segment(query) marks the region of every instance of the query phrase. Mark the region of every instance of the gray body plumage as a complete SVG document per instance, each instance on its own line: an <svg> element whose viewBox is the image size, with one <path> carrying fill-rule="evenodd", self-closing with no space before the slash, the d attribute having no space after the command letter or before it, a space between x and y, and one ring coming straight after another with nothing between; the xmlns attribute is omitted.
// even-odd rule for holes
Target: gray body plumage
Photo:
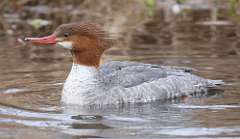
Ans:
<svg viewBox="0 0 240 139"><path fill-rule="evenodd" d="M207 92L209 88L215 87L217 85L223 84L222 80L210 80L191 74L190 69L175 67L163 66L148 64L133 62L125 62L115 61L104 64L97 69L90 67L82 66L75 64L73 64L71 71L64 85L62 99L63 102L68 104L89 105L103 105L108 104L131 103L144 103L153 101L158 100L164 100L182 96L183 95L190 95L196 93Z"/></svg>

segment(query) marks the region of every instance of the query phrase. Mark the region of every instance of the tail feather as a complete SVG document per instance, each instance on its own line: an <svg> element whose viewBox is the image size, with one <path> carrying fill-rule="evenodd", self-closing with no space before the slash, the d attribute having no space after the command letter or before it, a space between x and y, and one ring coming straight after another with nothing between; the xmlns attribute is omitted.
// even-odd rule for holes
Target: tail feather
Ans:
<svg viewBox="0 0 240 139"><path fill-rule="evenodd" d="M224 83L224 81L220 80L208 80L208 82L209 86L207 87L213 87L217 86L225 84Z"/></svg>

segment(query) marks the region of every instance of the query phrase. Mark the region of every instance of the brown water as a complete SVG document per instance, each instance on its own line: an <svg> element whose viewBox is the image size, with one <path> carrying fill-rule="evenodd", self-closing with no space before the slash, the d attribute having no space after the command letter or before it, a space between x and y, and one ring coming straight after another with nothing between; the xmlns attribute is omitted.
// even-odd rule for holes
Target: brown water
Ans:
<svg viewBox="0 0 240 139"><path fill-rule="evenodd" d="M62 106L60 103L61 88L70 68L71 62L70 54L64 50L58 48L48 47L23 47L16 43L15 38L8 38L4 37L0 38L0 130L0 138L6 139L15 138L21 139L30 138L44 139L61 138L83 138L91 137L130 138L134 137L149 138L157 137L168 138L184 138L188 137L197 138L224 138L240 137L240 73L240 42L238 36L239 31L237 25L224 25L212 26L196 24L196 22L186 21L167 22L159 21L146 23L144 32L137 31L133 37L133 41L129 47L114 48L108 51L104 57L108 60L128 60L158 64L190 67L196 69L195 73L204 77L214 79L222 79L227 83L222 88L225 92L214 92L210 93L206 96L190 98L186 100L176 100L164 102L159 102L118 107L110 107L94 109L92 108L82 108L75 106Z"/></svg>

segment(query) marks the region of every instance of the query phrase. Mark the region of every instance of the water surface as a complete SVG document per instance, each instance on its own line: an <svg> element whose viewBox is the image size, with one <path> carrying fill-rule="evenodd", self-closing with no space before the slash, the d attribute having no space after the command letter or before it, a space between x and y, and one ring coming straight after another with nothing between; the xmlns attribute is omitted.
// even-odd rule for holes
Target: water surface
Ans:
<svg viewBox="0 0 240 139"><path fill-rule="evenodd" d="M61 89L65 79L70 69L71 63L71 57L69 52L58 48L48 47L21 46L17 43L15 38L4 37L0 38L0 126L0 137L5 139L16 138L39 138L43 139L62 138L96 138L107 137L130 138L134 137L149 138L157 137L168 138L184 138L188 137L197 138L227 138L240 137L240 73L240 63L239 58L240 52L239 31L237 25L214 25L198 24L197 21L190 21L186 20L180 21L176 20L175 22L157 21L151 21L145 24L143 32L136 31L132 37L132 41L129 46L116 47L109 50L103 57L107 60L127 60L158 64L190 67L195 69L194 73L207 78L224 80L227 84L220 88L225 90L224 92L214 91L206 95L180 100L123 106L110 106L102 108L82 108L74 106L63 106L60 102Z"/></svg>

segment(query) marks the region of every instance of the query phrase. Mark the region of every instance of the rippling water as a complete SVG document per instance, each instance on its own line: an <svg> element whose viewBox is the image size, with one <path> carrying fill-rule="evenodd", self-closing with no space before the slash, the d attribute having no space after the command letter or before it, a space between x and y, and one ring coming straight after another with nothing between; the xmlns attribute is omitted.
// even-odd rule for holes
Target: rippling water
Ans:
<svg viewBox="0 0 240 139"><path fill-rule="evenodd" d="M206 96L193 97L182 100L175 100L164 102L156 102L148 104L139 104L127 106L110 106L103 108L80 108L76 106L62 106L59 101L63 83L69 71L71 63L71 58L69 53L61 49L50 47L23 47L16 43L15 38L0 38L0 134L0 138L42 138L46 139L59 138L88 138L92 137L96 138L107 137L129 138L134 137L149 138L153 137L174 138L184 138L188 137L205 138L214 138L223 137L227 138L240 137L240 92L240 63L239 59L240 51L240 45L237 25L222 25L212 26L197 24L191 21L178 21L170 23L157 21L146 23L143 33L136 31L133 36L133 40L129 47L114 48L108 51L104 57L107 60L130 60L158 64L190 67L195 69L195 73L204 77L214 79L222 79L227 83L223 88L224 92L215 91L210 93Z"/></svg>

